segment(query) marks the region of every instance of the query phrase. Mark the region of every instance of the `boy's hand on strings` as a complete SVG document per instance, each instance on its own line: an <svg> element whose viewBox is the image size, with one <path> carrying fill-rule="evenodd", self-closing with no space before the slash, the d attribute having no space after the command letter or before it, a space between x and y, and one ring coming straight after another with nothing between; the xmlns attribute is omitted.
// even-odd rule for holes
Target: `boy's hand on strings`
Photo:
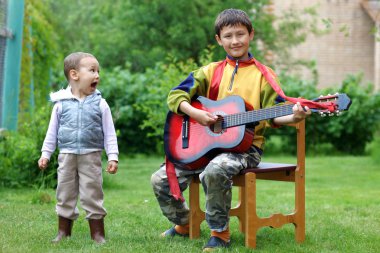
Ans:
<svg viewBox="0 0 380 253"><path fill-rule="evenodd" d="M38 161L38 165L40 169L41 170L45 170L47 168L49 160L46 158L41 157Z"/></svg>
<svg viewBox="0 0 380 253"><path fill-rule="evenodd" d="M107 172L110 174L115 174L117 172L118 168L118 162L116 161L112 161L114 160L110 161L109 160L106 171Z"/></svg>
<svg viewBox="0 0 380 253"><path fill-rule="evenodd" d="M294 123L301 121L307 117L311 115L312 112L311 111L308 106L302 107L299 102L297 102L293 107L293 117Z"/></svg>
<svg viewBox="0 0 380 253"><path fill-rule="evenodd" d="M202 110L198 109L194 109L196 110L193 110L190 116L191 117L203 126L209 126L216 123L216 122L218 118L216 115L213 115L209 112Z"/></svg>
<svg viewBox="0 0 380 253"><path fill-rule="evenodd" d="M180 105L180 110L187 115L192 118L196 121L203 126L208 126L213 124L216 123L216 122L218 118L216 115L212 115L212 114L206 111L193 107L190 103L186 101L182 101Z"/></svg>

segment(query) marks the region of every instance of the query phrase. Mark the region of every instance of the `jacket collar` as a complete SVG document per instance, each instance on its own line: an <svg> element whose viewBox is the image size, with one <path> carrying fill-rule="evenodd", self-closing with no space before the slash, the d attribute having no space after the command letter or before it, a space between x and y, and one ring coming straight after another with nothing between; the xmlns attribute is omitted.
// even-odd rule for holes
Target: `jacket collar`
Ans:
<svg viewBox="0 0 380 253"><path fill-rule="evenodd" d="M239 67L243 67L248 66L254 64L254 58L253 56L249 51L248 56L249 58L245 60L237 60L231 56L229 55L226 56L226 62L232 66L236 66L236 62L238 62L239 66Z"/></svg>
<svg viewBox="0 0 380 253"><path fill-rule="evenodd" d="M72 94L71 90L71 86L69 84L68 87L66 89L62 89L56 92L50 93L50 98L51 102L56 102L61 100L74 99L78 99ZM97 95L101 94L101 93L97 88L96 91L90 95L89 96Z"/></svg>

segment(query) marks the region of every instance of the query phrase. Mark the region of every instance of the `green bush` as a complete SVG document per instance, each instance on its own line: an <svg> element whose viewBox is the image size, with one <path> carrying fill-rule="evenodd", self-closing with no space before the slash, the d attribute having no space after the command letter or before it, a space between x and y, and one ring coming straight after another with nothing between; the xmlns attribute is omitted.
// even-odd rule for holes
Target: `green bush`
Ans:
<svg viewBox="0 0 380 253"><path fill-rule="evenodd" d="M149 89L156 84L157 80L152 80L144 74L134 74L130 72L130 65L126 65L125 68L116 67L102 76L102 86L100 89L104 97L107 101L111 109L117 134L120 153L125 153L129 154L134 153L150 153L155 150L157 140L150 137L148 132L141 129L142 122L148 117L142 111L137 110L137 106L142 103L142 97L146 97L148 92L153 92ZM151 99L159 100L158 98L154 98L154 94L152 94Z"/></svg>
<svg viewBox="0 0 380 253"><path fill-rule="evenodd" d="M51 107L49 105L41 108L35 114L32 121L23 123L19 128L18 132L9 132L3 131L1 135L0 146L0 185L9 187L32 186L40 186L53 187L56 183L57 155L53 154L48 167L45 171L41 172L38 167L38 160L41 154L41 149L48 125Z"/></svg>
<svg viewBox="0 0 380 253"><path fill-rule="evenodd" d="M341 93L346 93L352 101L352 104L348 111L343 112L339 117L320 117L317 115L313 115L307 119L306 128L306 149L312 153L319 153L321 147L327 152L336 151L340 153L360 155L364 154L366 145L372 141L376 130L379 124L380 102L380 93L374 93L372 84L365 86L362 82L362 74L348 75L339 88L330 88L319 91L323 95ZM285 93L289 96L297 97L301 96L308 99L316 98L320 95L317 90L313 82L306 83L295 78L283 75L281 78ZM269 139L273 136L281 136L282 143L287 151L294 152L294 146L289 144L295 142L294 137L288 128L281 128L268 131L270 132Z"/></svg>
<svg viewBox="0 0 380 253"><path fill-rule="evenodd" d="M350 109L341 116L328 122L327 128L325 129L328 135L328 139L337 150L347 153L358 155L364 154L366 145L372 141L380 121L380 93L374 93L373 85L361 85L363 74L359 74L357 75L350 75L344 80L341 88L338 92L348 94L352 101ZM327 89L327 92L332 91L332 89Z"/></svg>

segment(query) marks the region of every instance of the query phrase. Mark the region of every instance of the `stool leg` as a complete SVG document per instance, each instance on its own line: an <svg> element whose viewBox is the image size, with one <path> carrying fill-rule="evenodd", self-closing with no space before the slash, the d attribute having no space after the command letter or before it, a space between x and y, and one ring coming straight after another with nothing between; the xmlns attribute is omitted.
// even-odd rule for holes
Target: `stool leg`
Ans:
<svg viewBox="0 0 380 253"><path fill-rule="evenodd" d="M298 243L304 242L305 238L305 181L304 177L301 173L297 172L296 171L295 180L295 210L296 222L294 223L295 227L295 238Z"/></svg>
<svg viewBox="0 0 380 253"><path fill-rule="evenodd" d="M190 210L189 215L190 215L189 220L189 235L190 239L200 238L200 226L202 222L205 218L205 216L204 212L200 209L199 192L199 182L195 182L196 179L192 179L192 180L189 187L189 205Z"/></svg>
<svg viewBox="0 0 380 253"><path fill-rule="evenodd" d="M256 211L256 175L253 173L246 173L245 176L245 217L246 221L245 226L245 243L246 247L251 248L256 248L256 235L258 228L258 219Z"/></svg>
<svg viewBox="0 0 380 253"><path fill-rule="evenodd" d="M243 207L243 214L239 216L239 228L240 232L245 233L246 220L245 211L246 200L245 198L246 192L246 188L244 187L239 187L239 202L240 200L239 207L240 205L242 209Z"/></svg>

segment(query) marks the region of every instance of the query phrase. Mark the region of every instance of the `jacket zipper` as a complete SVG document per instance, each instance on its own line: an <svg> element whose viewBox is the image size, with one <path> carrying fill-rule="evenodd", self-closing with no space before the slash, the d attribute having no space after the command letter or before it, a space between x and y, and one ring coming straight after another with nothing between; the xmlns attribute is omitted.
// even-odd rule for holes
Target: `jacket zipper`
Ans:
<svg viewBox="0 0 380 253"><path fill-rule="evenodd" d="M231 78L228 89L230 91L232 90L233 82L234 82L234 78L237 73L239 64L239 60L236 60L236 64Z"/></svg>
<svg viewBox="0 0 380 253"><path fill-rule="evenodd" d="M78 123L77 121L78 126L77 137L77 142L78 154L80 154L81 144L80 135L81 137L81 127L82 117L82 113L83 105L81 101L77 101L79 102L78 109L78 113L77 117Z"/></svg>

